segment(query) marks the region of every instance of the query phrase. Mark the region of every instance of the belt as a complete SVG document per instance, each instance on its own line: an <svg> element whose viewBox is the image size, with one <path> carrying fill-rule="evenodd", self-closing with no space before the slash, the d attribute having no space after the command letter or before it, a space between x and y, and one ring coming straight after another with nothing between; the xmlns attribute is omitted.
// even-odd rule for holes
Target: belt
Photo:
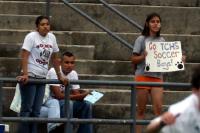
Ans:
<svg viewBox="0 0 200 133"><path fill-rule="evenodd" d="M45 79L47 78L36 75L32 73L28 73L28 77L32 78L41 79Z"/></svg>

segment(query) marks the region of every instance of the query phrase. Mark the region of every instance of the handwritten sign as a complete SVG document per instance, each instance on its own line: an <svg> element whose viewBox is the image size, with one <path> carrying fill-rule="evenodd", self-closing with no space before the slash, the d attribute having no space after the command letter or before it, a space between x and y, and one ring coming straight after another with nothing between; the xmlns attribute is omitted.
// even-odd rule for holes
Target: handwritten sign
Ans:
<svg viewBox="0 0 200 133"><path fill-rule="evenodd" d="M179 41L175 41L173 42L147 42L146 45L146 50L147 52L145 70L147 72L168 72L179 71L184 70L184 64L182 61L182 57L181 42Z"/></svg>

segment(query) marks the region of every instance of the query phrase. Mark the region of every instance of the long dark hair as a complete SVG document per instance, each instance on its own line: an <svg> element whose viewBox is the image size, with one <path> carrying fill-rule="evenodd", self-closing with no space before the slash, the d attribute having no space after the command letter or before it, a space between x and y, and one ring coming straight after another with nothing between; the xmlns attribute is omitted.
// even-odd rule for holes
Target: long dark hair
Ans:
<svg viewBox="0 0 200 133"><path fill-rule="evenodd" d="M159 14L155 13L150 13L152 14L147 15L146 21L145 22L143 32L142 30L142 35L147 36L151 35L150 34L150 30L149 25L150 20L154 17L158 17L160 20L161 23L161 18ZM157 38L158 37L160 36L160 32L161 28L160 29L156 34Z"/></svg>

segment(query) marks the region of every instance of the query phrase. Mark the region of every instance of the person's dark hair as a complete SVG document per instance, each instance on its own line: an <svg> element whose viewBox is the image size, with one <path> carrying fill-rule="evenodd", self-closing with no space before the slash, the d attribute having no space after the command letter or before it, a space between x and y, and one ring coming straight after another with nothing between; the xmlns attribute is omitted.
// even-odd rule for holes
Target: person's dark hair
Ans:
<svg viewBox="0 0 200 133"><path fill-rule="evenodd" d="M65 56L71 57L74 56L71 52L66 51L66 53L65 51L62 55L62 58Z"/></svg>
<svg viewBox="0 0 200 133"><path fill-rule="evenodd" d="M191 84L193 88L198 89L200 88L200 65L199 65L193 69L192 79L191 80Z"/></svg>
<svg viewBox="0 0 200 133"><path fill-rule="evenodd" d="M155 13L150 13L152 14L147 15L146 21L145 22L143 32L142 30L142 35L147 36L151 35L150 34L150 32L149 25L148 25L150 21L153 17L158 17L160 20L161 23L161 18L159 14ZM160 32L161 28L157 33L156 36L159 37L160 36Z"/></svg>
<svg viewBox="0 0 200 133"><path fill-rule="evenodd" d="M49 17L45 16L38 16L35 21L36 28L37 27L38 27L40 23L43 19L45 19L49 20Z"/></svg>

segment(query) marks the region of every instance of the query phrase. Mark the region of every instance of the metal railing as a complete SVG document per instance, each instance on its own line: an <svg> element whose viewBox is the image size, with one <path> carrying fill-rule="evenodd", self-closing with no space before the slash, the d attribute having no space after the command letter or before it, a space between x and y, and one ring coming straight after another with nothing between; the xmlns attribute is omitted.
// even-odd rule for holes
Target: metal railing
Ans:
<svg viewBox="0 0 200 133"><path fill-rule="evenodd" d="M78 8L72 4L70 4L68 0L63 0L64 4L66 5L75 11L88 20L92 23L96 25L98 27L104 31L109 35L118 41L122 44L123 44L130 49L133 49L133 46L125 40L121 38L121 37L114 33L110 30L94 19Z"/></svg>
<svg viewBox="0 0 200 133"><path fill-rule="evenodd" d="M136 21L131 19L123 13L119 11L119 10L115 8L105 1L103 0L97 0L100 2L106 7L113 12L120 16L120 17L128 22L139 30L142 31L143 29L143 27L136 22ZM68 3L74 1L72 0L63 0L64 3ZM49 0L47 0L47 6L49 4Z"/></svg>
<svg viewBox="0 0 200 133"><path fill-rule="evenodd" d="M103 0L99 0L102 4L110 10L115 13L128 22L135 27L141 31L143 30L143 27L140 25L135 21L131 19L123 13L118 10L109 4L105 1Z"/></svg>
<svg viewBox="0 0 200 133"><path fill-rule="evenodd" d="M130 125L130 133L134 133L135 125L145 125L149 123L149 121L147 120L136 120L135 117L136 103L135 105L136 98L134 86L153 86L172 87L189 88L192 86L188 83L172 83L168 82L160 83L140 82L124 81L115 81L85 80L79 80L69 81L69 85L67 87L71 84L90 85L95 85L102 86L100 85L115 86L130 86L131 88L131 112L130 119L98 119L94 118L90 119L78 119L70 118L70 114L69 108L70 110L69 101L69 90L70 89L66 89L65 94L65 107L66 111L65 118L33 118L13 117L3 117L2 115L3 111L2 113L3 102L2 102L4 94L2 88L4 83L17 83L16 79L14 78L0 78L0 123L5 122L32 122L43 123L52 122L65 123L65 133L69 133L71 131L70 126L73 123L82 123L103 124L115 124L126 125ZM40 80L35 80L31 79L30 78L29 83L40 84L60 84L60 81L56 80L44 80L46 79Z"/></svg>

